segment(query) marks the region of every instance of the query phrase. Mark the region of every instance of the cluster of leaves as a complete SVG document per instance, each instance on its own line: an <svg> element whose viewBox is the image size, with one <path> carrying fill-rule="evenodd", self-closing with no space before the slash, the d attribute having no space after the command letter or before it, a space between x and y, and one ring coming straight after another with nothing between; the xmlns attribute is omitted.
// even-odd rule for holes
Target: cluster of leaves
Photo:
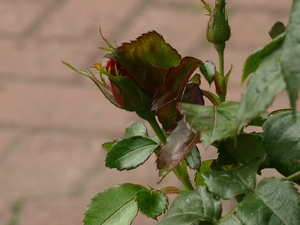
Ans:
<svg viewBox="0 0 300 225"><path fill-rule="evenodd" d="M99 64L94 67L100 71L100 80L91 71L87 72L78 70L66 63L72 69L91 78L110 101L116 106L129 111L134 111L142 118L149 122L156 135L151 137L143 123L135 123L126 129L124 138L103 144L103 148L107 151L105 165L109 168L115 168L121 171L134 169L146 162L152 154L156 155L160 181L172 170L182 183L185 190L174 187L168 187L158 190L135 184L121 184L101 192L93 198L87 210L84 220L85 225L114 224L130 224L138 212L156 220L160 214L166 213L158 225L203 225L207 224L228 225L251 225L255 224L294 225L300 224L300 195L294 186L300 183L300 112L296 112L296 103L300 86L300 66L299 62L300 38L300 1L294 0L287 30L281 23L276 23L269 33L273 40L249 56L245 63L242 82L252 74L243 93L241 102L234 102L225 100L231 68L225 75L221 64L219 69L210 61L204 61L191 57L182 57L155 31L144 34L135 40L115 48L109 44L107 58L118 63L114 70L126 71L126 77L119 72L115 73ZM231 37L225 11L225 1L218 0L213 10L202 0L211 17L207 33L219 53L224 51L225 42ZM268 113L267 109L279 93L285 90L289 93L291 108ZM218 159L202 161L197 145L199 142L205 147L213 146L218 149ZM265 178L257 184L256 174L266 168L275 168L284 178ZM221 217L222 209L221 198L226 200L236 198L238 203L228 215ZM214 84L216 94L201 88L200 75L196 73L197 68L209 84ZM262 128L262 132L247 133L243 128L247 126L257 126ZM168 194L175 194L179 194L168 209ZM214 33L214 28L225 32L224 40ZM188 168L195 171L195 177L192 182L189 176ZM207 98L212 103L205 106L203 97ZM103 78L103 74L107 76L111 83L107 83ZM116 100L115 95L123 101L121 106ZM222 26L216 24L218 20L222 20ZM222 12L218 16L218 8Z"/></svg>

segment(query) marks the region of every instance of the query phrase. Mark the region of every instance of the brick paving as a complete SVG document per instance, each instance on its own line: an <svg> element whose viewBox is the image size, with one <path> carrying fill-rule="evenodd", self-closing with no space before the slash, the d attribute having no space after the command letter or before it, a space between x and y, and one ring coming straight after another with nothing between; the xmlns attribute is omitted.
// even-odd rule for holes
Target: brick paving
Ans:
<svg viewBox="0 0 300 225"><path fill-rule="evenodd" d="M107 39L119 43L134 39L141 34L150 30L155 30L162 34L166 40L184 56L191 55L204 60L210 59L216 62L217 58L212 46L205 42L205 30L207 18L199 0L127 0L88 0L82 1L60 0L1 0L0 5L0 48L1 52L0 71L0 225L82 225L83 214L90 198L97 193L111 186L124 182L140 183L156 187L179 184L171 174L161 185L156 185L157 177L153 158L137 170L122 173L104 168L105 152L101 150L101 143L122 137L124 129L138 119L135 115L115 108L106 100L91 81L67 68L59 61L63 60L83 69L102 59L104 53L98 50L98 46L105 46L99 35L99 26ZM291 2L277 0L269 1L254 0L250 1L228 0L228 10L233 36L227 47L226 58L226 67L234 65L228 98L239 101L241 92L240 78L243 62L250 53L269 40L267 32L274 22L279 20L286 23ZM288 106L286 95L282 93L272 107L280 106L284 107ZM156 222L139 215L135 224L154 224ZM215 149L202 150L203 158L207 159L215 156Z"/></svg>

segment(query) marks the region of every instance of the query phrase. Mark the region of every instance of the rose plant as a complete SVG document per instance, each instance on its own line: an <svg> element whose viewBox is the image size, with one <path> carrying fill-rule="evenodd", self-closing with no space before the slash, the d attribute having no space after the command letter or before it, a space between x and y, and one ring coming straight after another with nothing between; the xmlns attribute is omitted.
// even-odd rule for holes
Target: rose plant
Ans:
<svg viewBox="0 0 300 225"><path fill-rule="evenodd" d="M206 1L201 0L210 17L207 29L207 40L213 44L219 56L218 68L212 61L205 61L189 56L183 57L155 31L147 32L133 41L113 46L101 35L107 44L105 48L107 61L105 66L96 62L92 67L98 71L99 78L91 70L85 71L79 70L64 62L70 68L90 78L98 87L110 102L121 109L133 112L149 123L156 136L150 137L146 128L142 123L136 123L127 128L124 138L102 144L107 153L105 166L121 170L131 170L141 165L154 153L157 158L158 175L160 182L172 171L183 185L184 189L173 186L160 189L148 188L138 184L125 183L110 188L98 194L91 200L84 218L84 225L117 224L130 224L139 211L150 218L155 219L161 214L165 214L157 224L162 225L202 225L206 224L231 225L271 225L300 225L300 195L295 186L300 183L300 112L295 111L300 83L300 0L294 0L287 28L278 21L270 30L271 41L250 55L245 62L242 77L243 82L250 76L247 86L243 92L241 102L234 102L226 99L227 87L232 69L224 73L224 51L231 34L225 7L225 0L216 0L213 10ZM284 90L288 91L291 109L281 109L271 112L266 111L277 95ZM218 157L213 160L202 161L197 146L200 142L204 147L213 146L218 149ZM256 174L267 168L273 168L282 174L282 178L265 178L257 184ZM236 198L237 204L228 215L222 215L222 199L226 200ZM215 93L201 88L200 75L215 88ZM262 127L262 132L247 132L244 128L249 126ZM168 208L168 194L179 194ZM195 171L194 180L189 175L189 170Z"/></svg>

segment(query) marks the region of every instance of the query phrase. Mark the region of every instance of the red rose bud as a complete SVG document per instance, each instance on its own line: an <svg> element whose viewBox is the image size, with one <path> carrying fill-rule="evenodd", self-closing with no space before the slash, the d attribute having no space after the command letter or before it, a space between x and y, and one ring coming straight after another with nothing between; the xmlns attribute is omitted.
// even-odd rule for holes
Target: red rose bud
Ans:
<svg viewBox="0 0 300 225"><path fill-rule="evenodd" d="M128 74L122 66L117 62L115 60L109 59L105 67L105 68L111 75L116 76L118 71L118 75L126 77L128 77ZM110 79L111 89L112 93L116 101L120 106L121 108L123 105L123 101L121 97L122 93L122 91L120 87L114 82ZM117 68L117 73L116 71Z"/></svg>
<svg viewBox="0 0 300 225"><path fill-rule="evenodd" d="M150 112L151 107L153 99L146 94L140 90L140 88L135 81L129 75L129 74L119 62L113 59L109 59L104 67L100 64L95 64L94 66L100 73L101 79L102 84L104 79L103 79L102 75L106 75L108 78L110 83L105 85L105 89L102 89L102 91L107 98L115 105L119 107L128 111L141 112Z"/></svg>

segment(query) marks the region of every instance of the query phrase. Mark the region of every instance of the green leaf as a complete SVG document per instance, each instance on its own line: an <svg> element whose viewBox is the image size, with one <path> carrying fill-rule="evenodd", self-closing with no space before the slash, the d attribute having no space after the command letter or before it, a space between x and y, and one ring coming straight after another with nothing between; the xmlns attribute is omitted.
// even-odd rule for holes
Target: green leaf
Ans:
<svg viewBox="0 0 300 225"><path fill-rule="evenodd" d="M256 173L258 168L262 162L264 158L263 159L259 159L251 161L251 162L236 169L227 171L218 171L204 172L202 175L209 190L221 198L226 199L230 199L237 195L247 193L253 190L256 186Z"/></svg>
<svg viewBox="0 0 300 225"><path fill-rule="evenodd" d="M284 112L278 114L272 115L263 126L264 132L262 143L269 157L271 165L275 167L279 172L286 176L288 176L300 170L300 111L296 115L296 121L295 121L291 112Z"/></svg>
<svg viewBox="0 0 300 225"><path fill-rule="evenodd" d="M155 219L160 215L166 211L168 204L168 198L161 192L157 190L150 190L144 189L138 192L137 191L136 199L138 206L139 210L144 214L149 217Z"/></svg>
<svg viewBox="0 0 300 225"><path fill-rule="evenodd" d="M228 215L230 216L225 217L225 219L222 219L217 222L216 225L243 225L243 223L233 215Z"/></svg>
<svg viewBox="0 0 300 225"><path fill-rule="evenodd" d="M190 168L194 170L200 170L201 162L201 158L199 150L197 146L196 145L186 157L185 159L187 164L189 167Z"/></svg>
<svg viewBox="0 0 300 225"><path fill-rule="evenodd" d="M115 141L107 142L102 144L102 148L107 151L111 151L110 150L112 147L117 141L118 140L113 140Z"/></svg>
<svg viewBox="0 0 300 225"><path fill-rule="evenodd" d="M283 51L281 59L282 72L287 86L287 90L289 94L290 102L293 112L295 112L296 108L296 102L298 98L298 93L300 86L300 65L299 61L300 43L300 32L299 28L300 22L300 1L294 0L288 26L287 25L286 36L282 47Z"/></svg>
<svg viewBox="0 0 300 225"><path fill-rule="evenodd" d="M221 141L218 145L218 156L217 160L214 161L211 167L212 167L213 170L223 170L224 167L228 167L228 166L236 164L236 160L228 153L224 145L224 141Z"/></svg>
<svg viewBox="0 0 300 225"><path fill-rule="evenodd" d="M268 44L260 48L250 55L246 60L244 66L242 78L242 82L244 82L250 74L254 72L258 69L260 65L266 57L270 55L275 49L280 48L285 36L285 34L282 34L268 43Z"/></svg>
<svg viewBox="0 0 300 225"><path fill-rule="evenodd" d="M215 222L220 218L221 214L221 205L220 200L215 197L210 193L208 191L205 186L199 186L196 190L187 192L179 195L173 202L164 218L157 225L190 225L194 223L202 221Z"/></svg>
<svg viewBox="0 0 300 225"><path fill-rule="evenodd" d="M153 31L143 34L134 41L132 41L129 43L124 43L120 46L111 54L106 55L106 57L111 58L115 60L122 65L129 74L131 78L137 82L142 91L148 94L153 97L157 90L157 88L161 87L166 75L169 68L173 67L178 65L181 59L181 57L176 50L166 43L163 37L155 31Z"/></svg>
<svg viewBox="0 0 300 225"><path fill-rule="evenodd" d="M253 193L249 193L240 203L237 208L237 215L244 224L249 225L293 225L300 225L300 215L299 211L300 207L300 196L291 182L282 179L268 178L261 181L258 185L257 189Z"/></svg>
<svg viewBox="0 0 300 225"><path fill-rule="evenodd" d="M143 187L138 185L130 184L122 184L108 189L100 193L93 198L89 205L85 214L84 221L84 225L99 225L103 224L108 225L129 225L138 212L138 207L135 201L135 197L137 192L143 189Z"/></svg>
<svg viewBox="0 0 300 225"><path fill-rule="evenodd" d="M173 169L187 156L198 141L199 137L187 128L183 120L178 122L176 127L168 136L165 144L164 144L159 152L157 159L157 167L159 170L159 177L162 178Z"/></svg>
<svg viewBox="0 0 300 225"><path fill-rule="evenodd" d="M180 64L176 67L172 67L169 71L164 82L164 85L160 88L159 89L155 96L154 102L153 103L152 110L156 110L161 107L173 101L173 100L181 98L183 92L190 78L194 72L199 66L200 60L192 57L184 57L180 62Z"/></svg>
<svg viewBox="0 0 300 225"><path fill-rule="evenodd" d="M215 74L216 74L216 66L212 63L214 62L212 62L208 60L209 61L203 62L205 63L201 62L200 63L200 70L203 75L210 85L211 85L212 81L213 82Z"/></svg>
<svg viewBox="0 0 300 225"><path fill-rule="evenodd" d="M138 122L133 124L127 128L126 127L125 134L125 138L128 138L136 136L149 137L147 130L147 129L143 124Z"/></svg>
<svg viewBox="0 0 300 225"><path fill-rule="evenodd" d="M285 32L286 28L284 24L282 22L278 21L271 27L271 28L269 32L270 37L273 39L280 35L281 34Z"/></svg>
<svg viewBox="0 0 300 225"><path fill-rule="evenodd" d="M205 185L205 182L203 177L202 176L203 172L208 172L212 171L211 166L211 165L213 162L213 160L207 160L203 162L202 163L200 169L200 171L196 173L195 180L195 182L196 186Z"/></svg>
<svg viewBox="0 0 300 225"><path fill-rule="evenodd" d="M144 163L150 156L158 146L158 144L149 138L144 137L140 136L136 136L134 137L126 138L118 141L112 146L111 150L107 153L106 162L106 166L110 168L117 168L118 170L122 170L126 169L127 170L135 168L140 165Z"/></svg>
<svg viewBox="0 0 300 225"><path fill-rule="evenodd" d="M235 161L240 163L245 164L251 161L256 158L262 158L266 156L266 152L261 143L262 139L260 134L252 133L242 133L239 135L234 139L232 138L226 139L223 143L223 145L228 153L235 159Z"/></svg>
<svg viewBox="0 0 300 225"><path fill-rule="evenodd" d="M281 58L280 60L282 49L277 49L266 57L263 60L249 81L247 86L242 95L242 99L240 105L237 115L237 130L240 131L244 126L248 124L254 119L267 109L267 108L273 101L277 94L284 90L286 86L283 77L281 73Z"/></svg>
<svg viewBox="0 0 300 225"><path fill-rule="evenodd" d="M180 105L181 111L184 115L187 124L190 129L199 134L204 147L207 147L215 141L219 141L235 135L236 115L238 108L238 103L234 102L224 102L217 106L206 106L190 104L182 103Z"/></svg>

